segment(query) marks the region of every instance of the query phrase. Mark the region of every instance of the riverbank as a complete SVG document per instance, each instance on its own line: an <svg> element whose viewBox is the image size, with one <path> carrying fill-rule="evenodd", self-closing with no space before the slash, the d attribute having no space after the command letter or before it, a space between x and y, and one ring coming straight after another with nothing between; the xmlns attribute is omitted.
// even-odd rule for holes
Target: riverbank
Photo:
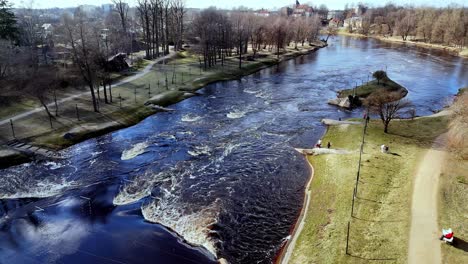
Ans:
<svg viewBox="0 0 468 264"><path fill-rule="evenodd" d="M467 201L468 197L468 143L465 138L468 130L468 111L466 107L468 100L467 88L462 88L459 93L452 107L451 107L453 114L450 125L450 129L447 134L445 145L449 146L446 157L442 165L442 172L439 179L438 208L438 232L443 228L452 228L455 234L456 243L452 246L444 244L441 245L442 257L442 263L468 263L468 223L467 219L468 205Z"/></svg>
<svg viewBox="0 0 468 264"><path fill-rule="evenodd" d="M358 151L364 125L355 125L345 124L329 126L322 142L331 142L333 148L350 150L350 154L340 155L331 154L307 157L314 169L315 173L313 182L305 191L310 194L311 203L306 209L309 216L303 220L304 224L302 231L291 239L296 240L294 248L284 250L291 251L289 263L304 263L309 262L332 263L366 263L370 260L391 260L395 263L406 263L411 214L411 198L414 171L423 155L431 146L434 139L446 131L448 116L437 116L391 123L388 135L384 133L380 120L371 120L366 135L358 192L355 200L353 217L351 214L352 199L359 157ZM350 224L349 249L348 256L345 252L348 220ZM389 145L391 154L381 154L379 148L381 144Z"/></svg>
<svg viewBox="0 0 468 264"><path fill-rule="evenodd" d="M181 52L167 63L155 64L150 71L139 78L113 88L114 100L112 104L104 104L101 94L100 112L96 113L89 110L91 103L86 93L75 98L71 101L59 106L59 116L50 121L44 111L36 112L22 118L14 122L15 137L23 142L49 149L59 150L93 137L97 137L106 133L136 124L145 118L161 110L145 104L155 95L167 93L171 94L168 105L178 102L190 96L181 96L174 99L170 91L180 91L194 96L197 90L209 84L220 81L234 80L251 74L284 61L308 54L326 46L323 42L312 45L299 46L297 50L289 46L278 58L274 53L266 51L259 52L256 60L245 60L240 70L238 66L238 61L236 57L227 58L224 65L211 68L204 71L200 69L197 55L187 52ZM5 122L0 128L1 136L0 141L4 144L13 139L10 124ZM2 164L10 164L9 160L15 157L6 155L1 159Z"/></svg>
<svg viewBox="0 0 468 264"><path fill-rule="evenodd" d="M402 37L386 37L374 35L365 35L357 33L350 33L343 30L339 30L338 33L339 35L356 37L363 38L371 38L386 42L392 43L403 44L411 45L428 49L432 49L444 51L449 53L453 55L465 58L468 58L468 48L459 49L454 47L450 47L442 45L408 40L405 41L400 38Z"/></svg>

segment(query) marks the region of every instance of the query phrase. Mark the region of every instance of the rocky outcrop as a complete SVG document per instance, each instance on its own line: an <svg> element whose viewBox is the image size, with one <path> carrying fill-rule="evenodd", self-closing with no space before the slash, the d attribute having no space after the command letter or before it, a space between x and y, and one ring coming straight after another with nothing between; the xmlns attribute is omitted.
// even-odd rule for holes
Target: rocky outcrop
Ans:
<svg viewBox="0 0 468 264"><path fill-rule="evenodd" d="M347 108L349 109L351 108L351 104L349 98L347 97L343 98L339 98L331 99L328 101L328 104L335 105L343 108Z"/></svg>

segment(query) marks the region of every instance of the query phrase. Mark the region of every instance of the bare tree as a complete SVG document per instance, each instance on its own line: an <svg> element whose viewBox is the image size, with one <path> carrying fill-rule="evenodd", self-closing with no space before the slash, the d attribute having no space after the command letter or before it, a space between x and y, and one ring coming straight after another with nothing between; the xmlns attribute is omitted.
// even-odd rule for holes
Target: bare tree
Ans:
<svg viewBox="0 0 468 264"><path fill-rule="evenodd" d="M372 113L378 114L381 119L384 126L384 132L388 134L388 127L390 123L393 119L397 118L399 113L403 110L407 108L411 105L409 101L402 99L398 99L400 98L399 94L395 93L374 93L366 99L365 104L369 108Z"/></svg>
<svg viewBox="0 0 468 264"><path fill-rule="evenodd" d="M398 21L397 22L395 28L396 34L401 36L403 40L406 40L409 35L414 34L414 32L416 28L416 17L412 10L402 10L402 19Z"/></svg>
<svg viewBox="0 0 468 264"><path fill-rule="evenodd" d="M326 40L325 38L325 42L328 42L329 37L332 36L336 36L337 34L337 28L332 26L328 26L325 30L325 32L327 35Z"/></svg>
<svg viewBox="0 0 468 264"><path fill-rule="evenodd" d="M125 35L127 32L127 26L129 6L126 2L127 1L117 0L112 0L113 4L114 2L116 12L117 12L120 18L121 28L122 26L122 31Z"/></svg>
<svg viewBox="0 0 468 264"><path fill-rule="evenodd" d="M85 14L78 10L77 15L73 19L66 15L63 17L64 22L63 22L67 35L68 41L72 48L73 59L74 63L78 68L83 79L89 87L94 111L99 112L98 106L96 101L95 88L97 80L97 73L99 68L96 62L96 57L94 53L99 47L97 44L99 40L95 29L90 23L85 21Z"/></svg>

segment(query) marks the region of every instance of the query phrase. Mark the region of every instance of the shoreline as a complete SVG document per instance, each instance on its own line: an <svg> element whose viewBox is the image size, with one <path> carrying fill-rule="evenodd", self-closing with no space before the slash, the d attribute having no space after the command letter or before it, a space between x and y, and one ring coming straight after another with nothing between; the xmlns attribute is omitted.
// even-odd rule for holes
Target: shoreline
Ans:
<svg viewBox="0 0 468 264"><path fill-rule="evenodd" d="M429 50L437 50L446 52L454 56L462 58L468 59L468 52L466 52L466 47L464 53L456 48L442 45L422 42L417 42L408 40L404 41L399 39L389 38L377 35L366 35L355 33L344 32L340 30L338 33L338 35L354 37L359 38L370 38L378 40L383 42L414 46L422 48Z"/></svg>
<svg viewBox="0 0 468 264"><path fill-rule="evenodd" d="M307 217L307 213L310 203L311 193L310 188L312 181L314 177L314 168L309 160L306 155L301 152L310 168L311 172L310 173L309 179L305 187L304 192L304 198L302 207L299 216L295 222L292 229L293 231L289 234L290 238L284 243L277 255L274 262L276 264L286 264L289 262L290 258L298 237L302 230L304 226L305 220ZM300 152L297 148L296 151Z"/></svg>
<svg viewBox="0 0 468 264"><path fill-rule="evenodd" d="M246 67L229 72L224 72L221 74L212 74L191 80L189 87L178 91L185 92L194 93L210 84L219 82L235 80L250 75L267 68L277 65L282 62L316 52L320 49L328 46L328 44L322 42L321 45L310 45L306 51L298 50L291 53L282 54L279 59L275 58L271 59L258 59L254 65L250 67ZM77 124L73 128L81 128L84 130L77 137L52 148L51 147L32 143L34 138L23 138L22 140L38 147L44 147L58 151L65 149L89 139L94 138L125 128L135 125L148 117L157 113L158 111L144 104L127 110L135 114L132 119L115 120L109 123L115 123L111 127L104 124L103 129L88 130L85 128L95 125L91 123ZM23 152L7 146L0 146L0 157L1 169L3 169L43 158L33 153ZM61 136L57 139L62 140L63 136L68 131L58 131ZM172 105L180 102L188 98L180 98L169 105ZM34 137L41 137L39 135Z"/></svg>

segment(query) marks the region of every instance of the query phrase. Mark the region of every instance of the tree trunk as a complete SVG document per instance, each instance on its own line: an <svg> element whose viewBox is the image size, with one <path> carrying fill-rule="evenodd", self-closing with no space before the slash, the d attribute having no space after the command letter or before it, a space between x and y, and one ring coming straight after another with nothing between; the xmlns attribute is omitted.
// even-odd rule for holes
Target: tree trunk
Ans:
<svg viewBox="0 0 468 264"><path fill-rule="evenodd" d="M55 116L58 117L58 106L56 93L56 89L54 88L53 94L54 98L55 108Z"/></svg>
<svg viewBox="0 0 468 264"><path fill-rule="evenodd" d="M110 103L114 102L113 101L112 94L111 84L111 81L108 81L109 89L109 95Z"/></svg>
<svg viewBox="0 0 468 264"><path fill-rule="evenodd" d="M41 98L39 98L40 103L41 103L45 110L49 118L53 118L53 116L50 112L47 105L43 99Z"/></svg>
<svg viewBox="0 0 468 264"><path fill-rule="evenodd" d="M107 91L106 87L106 83L104 81L103 83L103 87L104 93L105 103L108 104L109 103L108 100Z"/></svg>
<svg viewBox="0 0 468 264"><path fill-rule="evenodd" d="M93 104L93 108L94 112L99 112L96 101L96 97L93 84L91 83L89 83L89 86L91 94Z"/></svg>

